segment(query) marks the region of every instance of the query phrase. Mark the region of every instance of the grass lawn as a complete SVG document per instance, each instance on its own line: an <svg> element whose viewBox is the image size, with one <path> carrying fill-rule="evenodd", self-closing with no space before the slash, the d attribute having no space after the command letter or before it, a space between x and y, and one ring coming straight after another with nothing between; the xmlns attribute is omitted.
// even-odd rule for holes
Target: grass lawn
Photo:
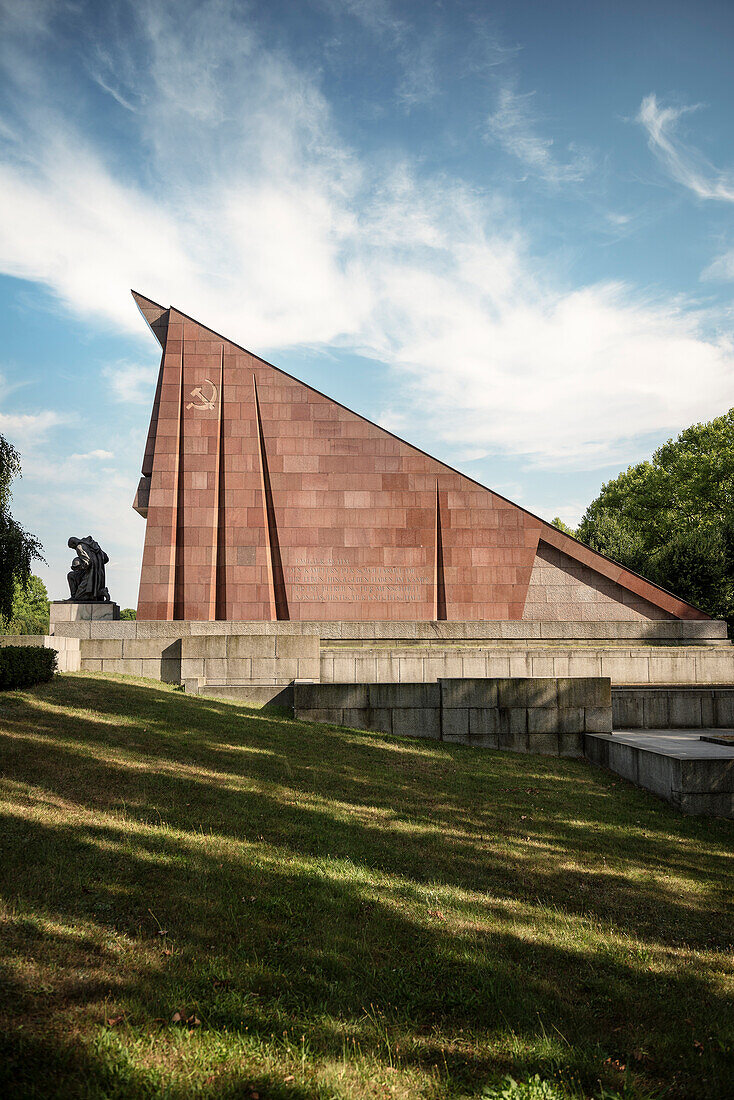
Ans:
<svg viewBox="0 0 734 1100"><path fill-rule="evenodd" d="M734 1097L734 1046L732 881L734 822L681 817L657 799L581 762L501 753L303 724L143 681L79 674L27 691L0 694L0 1097L236 1097L262 1099L529 1096L531 1091L500 1084L506 1074L523 1083L536 1074L549 1084L532 1095L554 1097Z"/></svg>

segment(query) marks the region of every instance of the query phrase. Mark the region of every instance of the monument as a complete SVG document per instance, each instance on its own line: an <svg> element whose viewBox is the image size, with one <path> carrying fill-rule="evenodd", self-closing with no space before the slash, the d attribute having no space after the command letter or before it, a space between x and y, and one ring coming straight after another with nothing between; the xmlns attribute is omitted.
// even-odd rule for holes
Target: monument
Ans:
<svg viewBox="0 0 734 1100"><path fill-rule="evenodd" d="M163 350L135 509L147 520L137 615L139 620L187 621L394 622L649 622L657 620L708 620L703 612L583 545L504 497L444 464L175 309L164 307L133 291L133 297Z"/></svg>
<svg viewBox="0 0 734 1100"><path fill-rule="evenodd" d="M69 576L72 599L51 604L51 635L43 641L57 649L64 669L163 679L196 694L288 708L303 718L389 733L526 752L591 756L666 797L679 796L686 812L734 813L734 773L660 765L655 751L630 743L620 764L619 729L734 729L734 652L725 624L587 547L551 525L183 314L134 293L133 297L161 346L162 354L135 509L147 520L136 621L122 621L105 588L106 555L91 537L68 540L76 555ZM707 745L706 752L730 752L726 747Z"/></svg>
<svg viewBox="0 0 734 1100"><path fill-rule="evenodd" d="M70 589L70 596L67 602L88 603L110 603L110 596L105 583L105 567L110 559L90 534L84 538L71 537L68 541L69 548L74 550L76 554L67 577Z"/></svg>

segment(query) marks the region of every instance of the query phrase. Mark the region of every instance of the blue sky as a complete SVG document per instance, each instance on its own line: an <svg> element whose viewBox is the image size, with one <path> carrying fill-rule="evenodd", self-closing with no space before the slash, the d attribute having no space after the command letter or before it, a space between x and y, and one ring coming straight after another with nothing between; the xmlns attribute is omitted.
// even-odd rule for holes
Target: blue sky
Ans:
<svg viewBox="0 0 734 1100"><path fill-rule="evenodd" d="M689 424L734 406L734 130L731 124L734 6L728 2L619 2L391 3L375 0L168 3L0 0L0 430L21 449L25 474L14 490L14 515L43 541L50 568L38 568L54 598L66 597L67 537L92 533L110 553L109 590L124 605L135 606L144 523L132 510L158 363L157 347L129 296L130 287L187 313L543 516L575 522L604 481Z"/></svg>

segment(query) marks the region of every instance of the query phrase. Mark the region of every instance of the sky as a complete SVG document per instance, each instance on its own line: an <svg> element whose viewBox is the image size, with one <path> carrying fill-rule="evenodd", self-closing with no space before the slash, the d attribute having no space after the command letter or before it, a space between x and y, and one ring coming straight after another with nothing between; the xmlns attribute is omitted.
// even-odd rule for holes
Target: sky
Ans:
<svg viewBox="0 0 734 1100"><path fill-rule="evenodd" d="M109 554L108 587L121 606L135 606L145 523L132 509L161 351L130 297L130 288L191 316L544 518L576 523L603 483L690 424L720 415L734 405L734 130L732 126L734 7L731 1L507 0L498 3L367 0L116 0L0 0L0 431L21 451L23 478L14 484L12 514L43 541L47 563L36 568L54 599L67 597L68 537L92 534Z"/></svg>

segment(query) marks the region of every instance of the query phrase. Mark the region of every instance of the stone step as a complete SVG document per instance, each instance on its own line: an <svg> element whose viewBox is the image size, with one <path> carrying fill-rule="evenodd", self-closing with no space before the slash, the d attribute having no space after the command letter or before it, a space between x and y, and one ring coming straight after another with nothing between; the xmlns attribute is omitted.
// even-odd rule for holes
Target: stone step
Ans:
<svg viewBox="0 0 734 1100"><path fill-rule="evenodd" d="M585 753L590 762L606 768L669 801L683 812L689 814L734 817L734 746L716 744L717 729L663 729L645 730L616 730L612 735L586 734L584 738Z"/></svg>

